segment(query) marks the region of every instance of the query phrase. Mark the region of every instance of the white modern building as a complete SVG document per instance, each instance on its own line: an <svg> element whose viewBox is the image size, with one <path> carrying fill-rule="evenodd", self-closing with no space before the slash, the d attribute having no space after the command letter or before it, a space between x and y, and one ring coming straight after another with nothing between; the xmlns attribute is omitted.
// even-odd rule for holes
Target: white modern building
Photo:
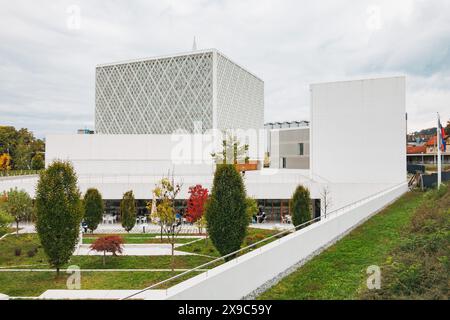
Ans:
<svg viewBox="0 0 450 320"><path fill-rule="evenodd" d="M405 77L391 77L385 78L315 84L311 85L311 131L310 144L311 150L310 161L311 165L310 170L311 178L340 183L371 183L392 184L406 182L406 120L405 97Z"/></svg>
<svg viewBox="0 0 450 320"><path fill-rule="evenodd" d="M180 54L98 65L96 71L95 130L97 134L170 134L178 130L182 130L187 133L204 132L209 129L258 129L263 127L264 115L264 82L252 73L232 61L216 49L209 49Z"/></svg>
<svg viewBox="0 0 450 320"><path fill-rule="evenodd" d="M406 172L405 77L395 77L317 84L311 85L311 122L309 127L277 129L279 133L291 130L305 130L303 151L309 162L309 169L286 169L279 165L256 171L247 171L244 176L247 194L255 198L264 209L271 221L280 222L285 214L289 214L289 200L296 187L301 184L309 188L313 200L315 217L321 214L323 189L328 189L332 201L328 211L338 209L377 193L398 186L407 191ZM56 159L71 160L78 174L80 191L84 192L91 187L99 189L107 203L108 211L116 212L123 193L131 189L139 201L138 206L145 211L145 200L151 199L151 191L157 181L171 171L183 186L177 205L181 207L185 205L189 186L200 184L210 189L215 168L210 155L214 147L210 134L120 134L123 129L136 122L121 122L105 116L104 134L82 135L51 135L46 137L46 165ZM243 119L251 116L256 105L263 107L263 103L248 103L250 110L239 111L250 114L245 117L230 113L224 105L235 106L242 94L236 96L236 90L244 90L239 86L234 88L230 77L222 77L218 72L217 77L230 82L217 93L217 100L224 96L231 97L231 101L218 103L224 110L215 114L213 122L223 128L248 126L258 128L262 127L262 112L258 121ZM13 179L0 179L0 191L15 187L23 188L33 196L38 177L20 177ZM216 51L211 51L222 64L232 64L220 69L247 77L261 86L258 95L263 91L262 82L230 62ZM281 154L291 152L289 144L279 147ZM294 142L293 152L302 153L298 143ZM108 134L108 125L119 130L114 134ZM207 55L209 51L195 54ZM294 137L291 141L298 141L299 137ZM188 125L189 121L179 122Z"/></svg>
<svg viewBox="0 0 450 320"><path fill-rule="evenodd" d="M309 126L300 126L298 127L284 127L277 129L270 129L268 132L268 153L270 161L270 168L297 169L310 169L310 130Z"/></svg>

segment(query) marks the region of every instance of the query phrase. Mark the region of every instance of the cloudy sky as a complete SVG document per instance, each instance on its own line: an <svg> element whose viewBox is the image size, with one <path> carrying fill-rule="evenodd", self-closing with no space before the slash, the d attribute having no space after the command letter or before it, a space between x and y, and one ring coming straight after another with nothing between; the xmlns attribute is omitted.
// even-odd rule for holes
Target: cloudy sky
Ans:
<svg viewBox="0 0 450 320"><path fill-rule="evenodd" d="M435 112L439 110L442 118L450 119L450 0L363 1L343 0L302 1L296 0L157 0L99 0L95 1L35 0L0 0L0 124L31 128L40 138L49 133L72 133L79 128L93 128L95 88L94 76L96 64L189 51L195 35L200 49L217 48L238 63L244 66L265 80L265 121L303 120L309 118L309 83L403 74L407 76L407 110L409 114L409 131L434 126Z"/></svg>

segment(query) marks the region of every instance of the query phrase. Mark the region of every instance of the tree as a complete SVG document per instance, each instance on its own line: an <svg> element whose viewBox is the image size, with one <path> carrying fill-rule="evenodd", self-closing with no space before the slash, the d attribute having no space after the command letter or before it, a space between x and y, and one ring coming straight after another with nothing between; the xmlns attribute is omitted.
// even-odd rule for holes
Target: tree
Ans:
<svg viewBox="0 0 450 320"><path fill-rule="evenodd" d="M247 208L246 210L249 221L250 222L253 220L253 216L257 214L258 212L258 205L256 200L250 197L247 197L246 200L246 204Z"/></svg>
<svg viewBox="0 0 450 320"><path fill-rule="evenodd" d="M177 214L175 208L175 200L178 194L181 190L182 184L175 183L173 174L170 178L162 178L153 191L157 205L155 210L152 214L152 219L158 220L162 229L162 233L166 235L168 241L171 245L171 262L172 270L174 270L175 257L174 254L175 242L181 230L181 219L177 219Z"/></svg>
<svg viewBox="0 0 450 320"><path fill-rule="evenodd" d="M11 155L12 159L11 169L17 170L24 169L29 169L31 166L31 160L34 155L44 153L45 149L45 144L43 140L37 139L34 136L31 132L24 128L17 130L11 126L0 126L0 154L6 153Z"/></svg>
<svg viewBox="0 0 450 320"><path fill-rule="evenodd" d="M228 132L225 133L226 137L222 142L222 151L219 153L212 153L211 156L215 159L216 163L227 164L236 164L243 161L248 164L249 159L248 155L249 147L247 144L243 145L241 143L236 136Z"/></svg>
<svg viewBox="0 0 450 320"><path fill-rule="evenodd" d="M23 139L20 139L15 148L13 161L14 163L14 168L17 170L29 170L31 166L31 150L30 145L26 143Z"/></svg>
<svg viewBox="0 0 450 320"><path fill-rule="evenodd" d="M91 188L86 191L83 202L84 210L84 220L86 223L88 228L93 232L97 228L99 224L102 220L104 209L104 203L101 195L99 191L95 188Z"/></svg>
<svg viewBox="0 0 450 320"><path fill-rule="evenodd" d="M102 252L103 252L103 265L105 265L106 261L106 252L112 253L113 257L117 255L117 253L122 253L123 251L123 244L124 242L122 237L118 236L104 236L106 237L101 237L96 240L95 241L95 242L91 244L90 248L95 251Z"/></svg>
<svg viewBox="0 0 450 320"><path fill-rule="evenodd" d="M8 214L12 216L16 224L16 233L18 236L19 228L19 222L23 221L23 220L31 218L33 211L33 203L31 198L26 191L16 189L10 189L6 194L6 200L2 205L4 209Z"/></svg>
<svg viewBox="0 0 450 320"><path fill-rule="evenodd" d="M328 210L331 206L332 202L331 195L331 193L328 187L324 187L321 193L321 197L323 213L324 217L326 218L328 211Z"/></svg>
<svg viewBox="0 0 450 320"><path fill-rule="evenodd" d="M1 155L0 156L0 169L2 172L4 174L11 169L11 157L9 154L5 153Z"/></svg>
<svg viewBox="0 0 450 320"><path fill-rule="evenodd" d="M68 262L74 251L79 238L80 226L83 211L80 198L80 194L77 184L77 178L73 168L70 162L54 161L47 169L40 173L39 180L36 189L36 229L42 245L51 266L55 267L58 275L61 266Z"/></svg>
<svg viewBox="0 0 450 320"><path fill-rule="evenodd" d="M296 189L289 203L290 207L290 211L292 216L292 221L295 227L296 226L311 220L311 203L309 190L301 185L299 185Z"/></svg>
<svg viewBox="0 0 450 320"><path fill-rule="evenodd" d="M203 185L195 185L197 186L190 187L188 193L189 191L190 196L187 202L187 213L186 217L187 221L191 223L195 223L199 229L199 233L201 233L205 221L202 218L204 214L205 209L205 205L208 198L208 189L201 186Z"/></svg>
<svg viewBox="0 0 450 320"><path fill-rule="evenodd" d="M42 156L43 155L37 154L35 155L34 155L31 161L31 166L32 170L40 170L44 169L45 165L44 160Z"/></svg>
<svg viewBox="0 0 450 320"><path fill-rule="evenodd" d="M213 182L212 192L206 207L206 211L207 229L213 244L221 255L226 255L240 248L246 235L249 222L247 212L246 193L243 181L241 176L233 165L219 165L216 170Z"/></svg>
<svg viewBox="0 0 450 320"><path fill-rule="evenodd" d="M0 207L0 236L8 232L9 226L14 220L12 216L10 215Z"/></svg>
<svg viewBox="0 0 450 320"><path fill-rule="evenodd" d="M0 153L8 153L8 154L12 152L15 146L18 134L14 127L10 126L0 126Z"/></svg>
<svg viewBox="0 0 450 320"><path fill-rule="evenodd" d="M123 196L122 200L120 204L120 211L121 217L122 227L128 232L133 229L136 223L136 208L135 199L132 191L127 191Z"/></svg>

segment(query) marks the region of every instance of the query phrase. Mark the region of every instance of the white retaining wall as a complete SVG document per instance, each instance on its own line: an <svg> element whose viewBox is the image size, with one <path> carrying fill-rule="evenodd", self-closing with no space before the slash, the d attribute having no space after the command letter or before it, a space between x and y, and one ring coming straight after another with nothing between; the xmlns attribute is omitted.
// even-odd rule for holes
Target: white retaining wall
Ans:
<svg viewBox="0 0 450 320"><path fill-rule="evenodd" d="M166 299L185 299L189 300L206 299L241 299L298 262L306 259L329 244L372 215L405 193L408 189L407 184L404 183L346 208L321 221L282 238L247 254L237 258L207 272L187 280L168 289ZM151 291L148 296L151 300Z"/></svg>

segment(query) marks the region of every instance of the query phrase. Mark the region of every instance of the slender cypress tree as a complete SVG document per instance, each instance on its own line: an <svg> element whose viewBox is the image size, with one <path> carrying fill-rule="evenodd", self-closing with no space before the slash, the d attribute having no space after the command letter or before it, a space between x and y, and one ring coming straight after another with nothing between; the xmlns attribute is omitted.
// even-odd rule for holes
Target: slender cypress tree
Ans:
<svg viewBox="0 0 450 320"><path fill-rule="evenodd" d="M217 167L214 178L211 196L207 204L205 213L207 224L208 233L213 244L222 255L228 254L240 248L246 235L249 222L247 211L245 187L241 176L235 168L233 164L224 164Z"/></svg>
<svg viewBox="0 0 450 320"><path fill-rule="evenodd" d="M83 212L80 197L80 193L77 186L77 179L73 167L69 162L55 161L44 171L40 175L36 190L36 229L45 252L48 258L50 265L56 268L58 274L61 266L68 262L74 251L79 238L80 226Z"/></svg>
<svg viewBox="0 0 450 320"><path fill-rule="evenodd" d="M91 188L86 191L83 202L84 208L84 220L86 223L89 230L94 231L102 220L104 209L104 203L101 195L99 191L95 188Z"/></svg>
<svg viewBox="0 0 450 320"><path fill-rule="evenodd" d="M122 226L128 233L135 226L136 222L136 210L135 199L132 191L127 191L123 196L123 198L120 204L120 209Z"/></svg>
<svg viewBox="0 0 450 320"><path fill-rule="evenodd" d="M301 185L299 185L296 189L290 201L290 209L292 216L292 221L295 227L308 221L312 219L311 210L311 203L310 194L309 190Z"/></svg>

